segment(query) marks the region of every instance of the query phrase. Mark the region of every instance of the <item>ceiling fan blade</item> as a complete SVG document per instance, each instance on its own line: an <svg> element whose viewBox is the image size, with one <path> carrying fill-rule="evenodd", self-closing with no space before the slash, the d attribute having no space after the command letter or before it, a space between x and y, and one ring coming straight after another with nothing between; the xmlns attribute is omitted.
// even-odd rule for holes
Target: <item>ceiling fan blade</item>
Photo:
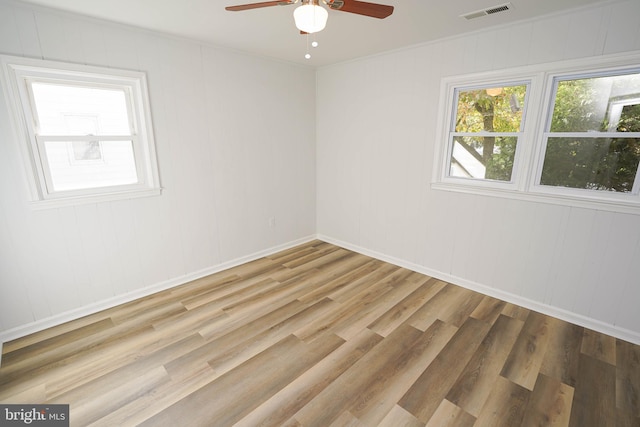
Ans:
<svg viewBox="0 0 640 427"><path fill-rule="evenodd" d="M372 3L356 0L327 0L326 3L331 9L346 12L372 17L376 18L383 19L391 15L394 10L394 6Z"/></svg>
<svg viewBox="0 0 640 427"><path fill-rule="evenodd" d="M273 6L294 4L297 1L291 0L280 0L276 1L270 1L255 3L233 6L224 7L226 11L240 11Z"/></svg>

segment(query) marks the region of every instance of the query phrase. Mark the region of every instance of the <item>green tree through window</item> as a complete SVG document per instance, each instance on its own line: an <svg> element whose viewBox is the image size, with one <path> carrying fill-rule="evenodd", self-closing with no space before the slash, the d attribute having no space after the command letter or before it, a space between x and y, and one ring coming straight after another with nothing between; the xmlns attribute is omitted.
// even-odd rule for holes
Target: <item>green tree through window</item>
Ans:
<svg viewBox="0 0 640 427"><path fill-rule="evenodd" d="M640 74L619 75L557 81L556 92L553 111L549 128L544 161L540 182L544 185L603 191L630 192L633 188L640 158L640 139L628 134L632 132L640 132Z"/></svg>
<svg viewBox="0 0 640 427"><path fill-rule="evenodd" d="M470 177L502 181L510 181L512 177L516 148L523 121L523 107L527 88L526 84L491 88L484 88L459 91L457 101L457 110L454 128L454 142L468 153L480 164L482 173L471 173L459 156L453 155L452 162L457 163ZM470 157L468 163L473 161Z"/></svg>

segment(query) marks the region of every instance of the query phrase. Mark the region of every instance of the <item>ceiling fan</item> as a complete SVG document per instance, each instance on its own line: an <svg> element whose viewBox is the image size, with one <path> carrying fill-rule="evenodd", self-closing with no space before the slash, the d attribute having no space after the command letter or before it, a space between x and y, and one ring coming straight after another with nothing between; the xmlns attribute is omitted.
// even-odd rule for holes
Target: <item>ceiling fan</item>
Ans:
<svg viewBox="0 0 640 427"><path fill-rule="evenodd" d="M240 11L275 6L285 6L295 4L301 2L301 5L294 10L294 18L297 28L303 33L313 33L324 30L328 16L327 10L319 5L320 2L327 6L329 9L377 18L383 19L389 16L393 13L394 7L392 6L355 0L282 0L278 1L270 1L225 7L229 11Z"/></svg>

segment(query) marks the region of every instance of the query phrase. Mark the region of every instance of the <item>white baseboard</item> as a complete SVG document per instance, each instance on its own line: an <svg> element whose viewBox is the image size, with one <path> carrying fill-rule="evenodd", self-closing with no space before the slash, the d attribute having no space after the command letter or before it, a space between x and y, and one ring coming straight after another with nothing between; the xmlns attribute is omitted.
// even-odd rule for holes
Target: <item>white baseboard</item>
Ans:
<svg viewBox="0 0 640 427"><path fill-rule="evenodd" d="M626 329L566 310L523 297L466 279L438 271L407 261L320 234L318 234L317 239L402 267L420 273L502 300L535 311L587 328L636 344L640 345L640 332Z"/></svg>
<svg viewBox="0 0 640 427"><path fill-rule="evenodd" d="M2 343L28 335L73 320L122 304L171 288L178 286L203 277L264 257L308 242L316 239L317 235L312 235L263 250L182 276L165 281L131 292L58 314L4 331L0 332L0 364L1 358Z"/></svg>

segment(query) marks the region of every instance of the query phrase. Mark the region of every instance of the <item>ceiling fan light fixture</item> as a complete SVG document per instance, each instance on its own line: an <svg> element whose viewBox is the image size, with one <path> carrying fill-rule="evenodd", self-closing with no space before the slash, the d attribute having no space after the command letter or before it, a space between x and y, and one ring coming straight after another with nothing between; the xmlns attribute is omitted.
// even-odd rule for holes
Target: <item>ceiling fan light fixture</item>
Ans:
<svg viewBox="0 0 640 427"><path fill-rule="evenodd" d="M310 34L321 31L325 28L328 16L327 10L316 4L304 4L294 9L294 18L296 27L300 30Z"/></svg>

